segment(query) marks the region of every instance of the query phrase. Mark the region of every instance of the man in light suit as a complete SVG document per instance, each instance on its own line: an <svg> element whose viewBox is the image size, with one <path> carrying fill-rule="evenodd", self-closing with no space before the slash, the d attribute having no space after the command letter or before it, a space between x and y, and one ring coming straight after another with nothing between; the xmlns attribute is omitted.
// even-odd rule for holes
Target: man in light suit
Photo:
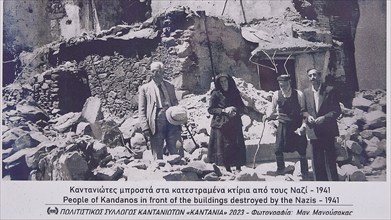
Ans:
<svg viewBox="0 0 391 220"><path fill-rule="evenodd" d="M139 88L139 103L138 108L139 112L140 126L144 135L150 139L152 153L155 159L163 159L163 150L164 140L166 143L166 148L170 154L181 154L183 157L183 152L181 134L181 126L170 124L167 120L165 112L170 106L174 106L178 104L178 101L175 94L175 88L171 83L163 79L164 70L163 69L163 63L159 62L153 62L150 67L151 75L152 80Z"/></svg>
<svg viewBox="0 0 391 220"><path fill-rule="evenodd" d="M339 135L337 120L341 113L341 109L339 103L336 91L333 87L323 84L321 72L313 68L306 71L312 86L304 90L305 104L305 111L304 115L306 118L307 127L306 132L313 150L313 166L314 176L316 181L339 181L336 165L336 152L334 143L335 137Z"/></svg>

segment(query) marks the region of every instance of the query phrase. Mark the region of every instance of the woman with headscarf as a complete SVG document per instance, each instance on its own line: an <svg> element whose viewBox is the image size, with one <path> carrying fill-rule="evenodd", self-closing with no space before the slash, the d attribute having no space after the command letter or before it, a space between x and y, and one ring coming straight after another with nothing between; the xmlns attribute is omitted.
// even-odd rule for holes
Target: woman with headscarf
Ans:
<svg viewBox="0 0 391 220"><path fill-rule="evenodd" d="M215 89L212 91L208 111L213 116L211 122L211 129L208 150L208 156L209 162L225 167L228 172L231 172L231 166L235 166L237 171L241 171L241 166L245 165L246 161L246 151L243 134L241 116L243 113L245 107L239 92L232 77L226 74L219 74L215 80Z"/></svg>

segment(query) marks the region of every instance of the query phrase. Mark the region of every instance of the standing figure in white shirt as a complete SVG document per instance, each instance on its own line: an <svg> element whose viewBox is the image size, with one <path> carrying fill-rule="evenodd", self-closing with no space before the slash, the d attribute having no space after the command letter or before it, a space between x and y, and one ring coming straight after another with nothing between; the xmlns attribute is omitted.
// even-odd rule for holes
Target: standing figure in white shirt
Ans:
<svg viewBox="0 0 391 220"><path fill-rule="evenodd" d="M308 88L304 90L305 106L305 111L304 115L306 119L307 128L306 133L312 147L313 155L313 167L314 177L316 181L339 181L336 165L336 151L334 145L335 137L339 135L337 120L341 113L341 109L339 103L336 91L333 87L323 84L321 72L313 68L307 70L307 74L312 85Z"/></svg>

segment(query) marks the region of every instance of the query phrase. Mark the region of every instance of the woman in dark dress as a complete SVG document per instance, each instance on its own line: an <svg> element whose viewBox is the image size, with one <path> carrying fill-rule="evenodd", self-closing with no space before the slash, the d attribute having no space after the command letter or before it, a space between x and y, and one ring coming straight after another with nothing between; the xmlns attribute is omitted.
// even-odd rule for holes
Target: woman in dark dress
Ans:
<svg viewBox="0 0 391 220"><path fill-rule="evenodd" d="M220 166L224 166L228 172L231 172L231 166L235 166L237 171L241 171L241 166L245 165L246 161L246 151L243 134L241 116L243 113L245 107L239 92L232 77L226 74L219 74L215 80L215 89L212 91L208 111L213 117L211 121L211 130L208 149L208 158L210 163L214 163Z"/></svg>

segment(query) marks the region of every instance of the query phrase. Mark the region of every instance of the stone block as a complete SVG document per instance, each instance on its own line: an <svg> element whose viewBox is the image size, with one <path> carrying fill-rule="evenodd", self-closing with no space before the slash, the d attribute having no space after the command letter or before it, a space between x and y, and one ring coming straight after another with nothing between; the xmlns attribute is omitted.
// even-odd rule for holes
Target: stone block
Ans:
<svg viewBox="0 0 391 220"><path fill-rule="evenodd" d="M80 122L77 126L76 130L76 134L81 135L88 135L93 136L92 129L89 123L85 122Z"/></svg>
<svg viewBox="0 0 391 220"><path fill-rule="evenodd" d="M167 181L196 181L200 180L197 174L193 172L187 172L176 171L163 175L163 178Z"/></svg>
<svg viewBox="0 0 391 220"><path fill-rule="evenodd" d="M103 114L101 111L101 101L99 98L95 97L91 97L87 99L83 107L81 116L83 120L90 123L94 123L102 119L103 118Z"/></svg>
<svg viewBox="0 0 391 220"><path fill-rule="evenodd" d="M352 151L351 152L357 155L361 154L361 153L363 150L362 146L356 142L351 140L348 140L345 142L347 147L348 148Z"/></svg>
<svg viewBox="0 0 391 220"><path fill-rule="evenodd" d="M75 130L80 119L81 115L81 113L75 113L71 112L69 113L68 113L59 117L59 118L53 120L52 122L55 123L53 127L53 128L59 132L63 132L71 130Z"/></svg>
<svg viewBox="0 0 391 220"><path fill-rule="evenodd" d="M345 143L342 139L338 140L338 138L335 144L336 152L336 160L339 162L345 161L349 159L349 155L346 144Z"/></svg>
<svg viewBox="0 0 391 220"><path fill-rule="evenodd" d="M387 126L386 125L386 114L382 111L373 111L366 114L365 115L365 120L366 124L364 127L365 130L367 128L374 129Z"/></svg>
<svg viewBox="0 0 391 220"><path fill-rule="evenodd" d="M367 111L369 107L370 107L373 102L365 98L361 97L355 97L352 102L352 106L356 108L361 109L365 111Z"/></svg>
<svg viewBox="0 0 391 220"><path fill-rule="evenodd" d="M58 160L56 165L54 166L55 170L53 170L53 176L54 180L86 180L86 177L89 169L88 166L87 161L83 158L79 152L69 152L71 153L66 153L60 156Z"/></svg>
<svg viewBox="0 0 391 220"><path fill-rule="evenodd" d="M106 168L97 167L93 172L94 176L99 180L104 180L108 181L115 180L119 179L122 175L123 173L123 169L117 166L114 167Z"/></svg>
<svg viewBox="0 0 391 220"><path fill-rule="evenodd" d="M197 147L191 139L184 139L183 142L183 147L185 151L191 154L197 149Z"/></svg>
<svg viewBox="0 0 391 220"><path fill-rule="evenodd" d="M266 143L262 141L260 145L259 150L255 158L255 162L257 163L262 162L274 162L275 160L275 156L274 151L275 143ZM247 140L245 141L246 147L246 161L248 165L252 167L254 156L257 149L259 140L255 139L251 140ZM299 153L295 152L291 152L293 153L284 153L284 157L286 161L291 161L289 160L295 161L300 159ZM307 157L312 157L312 149L311 147L307 147Z"/></svg>
<svg viewBox="0 0 391 220"><path fill-rule="evenodd" d="M360 136L364 139L367 139L368 140L372 138L373 136L374 135L372 130L365 130L360 132Z"/></svg>
<svg viewBox="0 0 391 220"><path fill-rule="evenodd" d="M192 161L186 165L180 170L183 172L192 172L196 173L200 175L205 175L209 173L214 172L214 170L212 164L205 163L201 161Z"/></svg>
<svg viewBox="0 0 391 220"><path fill-rule="evenodd" d="M386 158L382 157L376 157L374 161L372 161L371 165L370 163L370 167L374 170L381 170L386 168Z"/></svg>
<svg viewBox="0 0 391 220"><path fill-rule="evenodd" d="M387 138L386 137L386 127L380 127L382 128L378 128L372 131L374 136L378 137L380 140L383 139Z"/></svg>

